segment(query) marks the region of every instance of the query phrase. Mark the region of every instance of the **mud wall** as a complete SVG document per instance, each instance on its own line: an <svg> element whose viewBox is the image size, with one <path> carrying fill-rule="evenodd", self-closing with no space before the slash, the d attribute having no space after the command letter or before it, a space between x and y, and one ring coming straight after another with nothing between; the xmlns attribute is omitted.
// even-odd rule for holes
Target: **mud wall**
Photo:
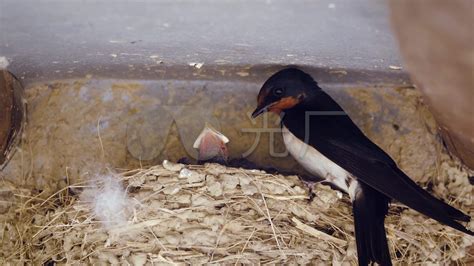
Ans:
<svg viewBox="0 0 474 266"><path fill-rule="evenodd" d="M301 170L282 145L277 116L273 115L252 120L249 113L255 108L257 92L262 84L256 82L228 81L195 81L172 80L151 81L85 80L55 82L31 86L27 90L29 113L25 136L20 148L10 164L0 175L6 179L49 189L62 186L67 182L79 180L106 166L116 170L134 168L146 165L160 164L163 159L175 161L184 156L195 157L193 143L207 121L230 138L229 149L231 158L245 157L263 166L272 166L297 172ZM417 180L425 181L435 176L440 154L441 144L437 138L434 121L422 102L417 91L410 87L381 87L345 86L321 84L348 112L365 133L392 155L402 168Z"/></svg>

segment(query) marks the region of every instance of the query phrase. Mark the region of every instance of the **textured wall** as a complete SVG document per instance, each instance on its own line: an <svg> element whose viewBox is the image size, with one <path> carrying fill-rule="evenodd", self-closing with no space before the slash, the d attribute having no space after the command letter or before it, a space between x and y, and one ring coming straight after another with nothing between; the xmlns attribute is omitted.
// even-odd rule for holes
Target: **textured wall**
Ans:
<svg viewBox="0 0 474 266"><path fill-rule="evenodd" d="M250 82L208 81L180 81L172 80L149 81L80 80L40 84L26 89L29 106L29 119L21 149L0 176L27 184L52 189L63 186L65 181L72 182L107 166L121 169L161 163L163 159L177 160L183 156L196 155L191 146L207 121L231 139L229 145L230 157L237 158L247 154L249 159L263 165L287 169L300 170L292 158L286 154L282 143L276 116L270 113L266 126L263 117L252 121L249 114L256 106L256 95L262 83ZM437 139L434 121L420 100L418 92L411 88L340 86L330 86L322 84L343 106L369 137L390 153L403 169L416 180L425 181L436 177L440 153L440 145Z"/></svg>

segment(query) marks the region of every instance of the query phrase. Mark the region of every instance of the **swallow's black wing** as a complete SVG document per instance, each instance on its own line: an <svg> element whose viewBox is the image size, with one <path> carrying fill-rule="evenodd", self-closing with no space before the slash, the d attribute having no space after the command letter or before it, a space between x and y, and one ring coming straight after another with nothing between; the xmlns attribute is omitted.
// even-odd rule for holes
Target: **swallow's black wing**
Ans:
<svg viewBox="0 0 474 266"><path fill-rule="evenodd" d="M379 159L384 157L378 155L378 149L370 148L365 146L360 143L353 143L346 139L344 140L331 138L333 139L315 140L313 144L320 152L333 161L352 174L361 182L366 184L387 196L400 202L438 221L470 235L474 235L474 233L456 221L462 221L466 222L470 221L470 217L455 208L436 198L420 187L404 173L394 164Z"/></svg>
<svg viewBox="0 0 474 266"><path fill-rule="evenodd" d="M398 201L438 221L470 235L474 235L472 231L467 229L457 221L469 221L470 217L451 206L436 198L420 187L398 168L394 161L381 149L364 135L348 116L331 113L327 115L321 111L344 112L327 94L323 93L320 98L322 109L313 115L308 115L306 110L296 110L290 111L285 115L283 122L294 135L307 142L328 158L355 176L360 182L364 183L390 198ZM309 117L309 137L305 138L306 133L305 126L305 117Z"/></svg>

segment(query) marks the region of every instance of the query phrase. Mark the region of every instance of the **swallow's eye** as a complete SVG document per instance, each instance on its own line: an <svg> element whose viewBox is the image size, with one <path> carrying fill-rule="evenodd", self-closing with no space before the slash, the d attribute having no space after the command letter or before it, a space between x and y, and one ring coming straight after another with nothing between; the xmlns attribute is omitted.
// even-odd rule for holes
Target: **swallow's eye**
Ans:
<svg viewBox="0 0 474 266"><path fill-rule="evenodd" d="M284 89L282 88L277 88L273 89L273 93L275 96L279 96L278 97L283 95L284 91Z"/></svg>

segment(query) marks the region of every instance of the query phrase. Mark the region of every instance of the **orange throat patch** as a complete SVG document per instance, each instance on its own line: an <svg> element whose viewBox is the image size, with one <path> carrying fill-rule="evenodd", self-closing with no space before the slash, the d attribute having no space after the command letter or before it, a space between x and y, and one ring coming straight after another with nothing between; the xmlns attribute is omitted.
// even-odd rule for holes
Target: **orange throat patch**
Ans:
<svg viewBox="0 0 474 266"><path fill-rule="evenodd" d="M268 109L268 111L273 112L277 114L279 114L284 110L292 108L300 102L297 98L290 96L283 98L271 105Z"/></svg>

